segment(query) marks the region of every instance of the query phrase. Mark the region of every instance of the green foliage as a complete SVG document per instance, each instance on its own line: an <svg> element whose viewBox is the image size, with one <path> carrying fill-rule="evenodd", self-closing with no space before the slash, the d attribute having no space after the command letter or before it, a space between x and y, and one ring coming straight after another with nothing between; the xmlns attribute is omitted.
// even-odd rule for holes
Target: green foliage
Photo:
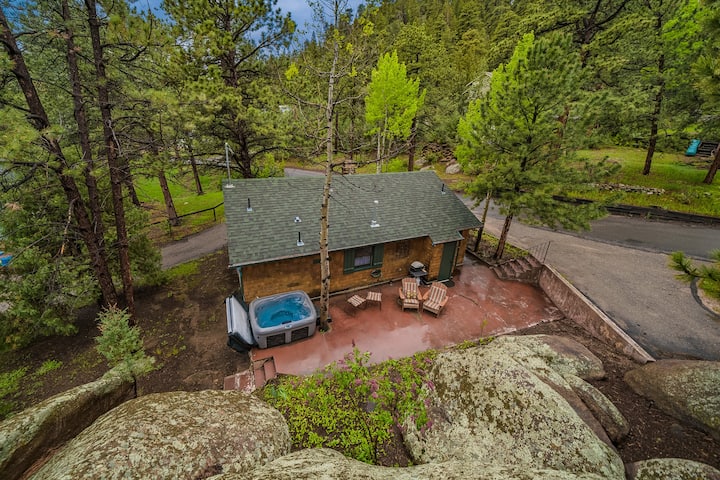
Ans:
<svg viewBox="0 0 720 480"><path fill-rule="evenodd" d="M720 185L709 185L702 182L706 171L690 164L683 155L666 153L656 155L651 175L642 175L641 171L645 156L644 150L629 148L604 148L595 150L583 150L578 153L595 160L606 158L608 162L616 163L621 167L604 181L612 183L660 189L665 191L659 195L649 195L645 193L625 193L618 197L617 193L605 190L587 190L572 192L570 195L605 202L620 203L646 207L658 206L669 210L713 216L720 216Z"/></svg>
<svg viewBox="0 0 720 480"><path fill-rule="evenodd" d="M56 370L62 366L62 362L57 360L47 360L37 369L34 375L41 376Z"/></svg>
<svg viewBox="0 0 720 480"><path fill-rule="evenodd" d="M582 135L590 99L581 97L576 86L583 83L579 56L572 51L569 37L556 35L537 39L528 33L518 44L510 61L493 72L489 92L483 97L471 103L467 113L458 125L458 135L463 142L455 151L466 172L477 175L466 191L480 200L489 192L507 219L496 255L501 256L510 222L514 216L521 216L527 221L554 227L560 226L571 229L588 228L588 221L603 215L602 209L595 204L572 205L556 201L554 197L584 187L617 169L603 161L592 163L573 154L577 138Z"/></svg>
<svg viewBox="0 0 720 480"><path fill-rule="evenodd" d="M710 296L720 300L720 249L710 252L710 257L714 260L714 265L707 265L695 266L690 259L686 257L684 253L679 251L672 253L670 257L670 267L680 273L676 275L678 279L685 282L689 282L695 279L700 279L699 287Z"/></svg>
<svg viewBox="0 0 720 480"><path fill-rule="evenodd" d="M393 428L401 428L406 419L411 418L421 430L429 427L425 389L432 389L433 385L425 380L426 372L432 364L433 352L421 353L406 359L387 361L372 367L368 366L370 353L361 353L356 349L343 360L332 364L314 375L301 378L282 378L277 385L270 385L264 389L264 399L283 413L288 422L294 447L299 448L327 447L336 449L353 458L369 463L376 463L384 445L391 437Z"/></svg>
<svg viewBox="0 0 720 480"><path fill-rule="evenodd" d="M11 400L6 398L11 396L17 393L20 387L20 381L25 377L27 370L26 366L9 372L0 373L0 420L4 419L15 407L15 403Z"/></svg>
<svg viewBox="0 0 720 480"><path fill-rule="evenodd" d="M408 79L405 65L399 62L397 52L393 51L380 57L377 68L372 71L372 79L368 87L368 94L365 98L365 119L368 126L368 134L377 136L377 150L378 172L380 167L380 163L388 153L394 140L403 140L409 137L413 120L424 103L425 91L419 92L419 80Z"/></svg>
<svg viewBox="0 0 720 480"><path fill-rule="evenodd" d="M121 310L116 307L111 307L98 314L100 334L96 339L96 347L98 352L105 357L110 367L114 367L123 364L129 373L133 376L145 373L149 371L154 359L148 358L144 352L140 329L136 326L130 326L130 316L125 310Z"/></svg>
<svg viewBox="0 0 720 480"><path fill-rule="evenodd" d="M35 247L30 247L15 254L9 268L0 269L0 302L8 306L0 312L0 340L4 348L19 348L42 336L75 334L76 330L72 313L78 308L85 305L96 296L96 288L88 267L80 258L64 256L54 258Z"/></svg>

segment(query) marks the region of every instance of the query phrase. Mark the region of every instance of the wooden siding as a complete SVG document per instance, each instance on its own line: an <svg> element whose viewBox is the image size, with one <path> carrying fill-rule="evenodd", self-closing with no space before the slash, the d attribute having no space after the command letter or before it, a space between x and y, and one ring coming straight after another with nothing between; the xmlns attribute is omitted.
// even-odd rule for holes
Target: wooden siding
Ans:
<svg viewBox="0 0 720 480"><path fill-rule="evenodd" d="M428 266L429 280L437 278L444 244L433 245L428 237L384 244L383 264L379 269L372 268L347 273L343 273L344 259L344 251L330 252L331 293L370 286L374 284L400 279L406 276L412 262L419 261ZM256 298L292 290L304 290L312 297L320 296L320 272L319 255L313 255L241 267L244 299L249 302ZM455 265L461 264L464 258L464 250L468 233L464 231L465 240L461 241ZM372 275L378 269L380 275Z"/></svg>

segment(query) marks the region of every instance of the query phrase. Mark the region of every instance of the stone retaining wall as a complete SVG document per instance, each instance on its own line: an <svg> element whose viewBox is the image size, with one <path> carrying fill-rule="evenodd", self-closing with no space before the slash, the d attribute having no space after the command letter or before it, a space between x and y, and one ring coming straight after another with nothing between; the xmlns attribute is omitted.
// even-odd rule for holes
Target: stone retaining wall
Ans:
<svg viewBox="0 0 720 480"><path fill-rule="evenodd" d="M593 304L575 287L550 266L544 265L540 274L538 284L544 292L563 313L567 317L576 322L597 338L611 345L640 363L648 363L656 360L624 332L601 310Z"/></svg>

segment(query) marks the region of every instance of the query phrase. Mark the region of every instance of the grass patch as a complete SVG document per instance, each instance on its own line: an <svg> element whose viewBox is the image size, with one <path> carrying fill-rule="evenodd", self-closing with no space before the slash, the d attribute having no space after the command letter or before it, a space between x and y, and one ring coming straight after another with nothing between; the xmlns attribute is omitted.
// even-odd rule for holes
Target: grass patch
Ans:
<svg viewBox="0 0 720 480"><path fill-rule="evenodd" d="M579 151L579 153L592 159L597 160L607 157L611 161L621 164L619 172L608 179L606 183L617 183L666 190L662 195L651 195L643 193L623 193L617 203L646 207L656 206L669 210L713 216L720 216L720 185L716 183L709 185L702 183L707 169L694 167L683 155L659 152L654 157L650 175L642 175L646 150L631 148L618 148ZM598 201L605 201L619 192L595 191L593 192L583 192L577 196Z"/></svg>
<svg viewBox="0 0 720 480"><path fill-rule="evenodd" d="M14 399L20 388L20 382L25 376L27 372L27 367L22 367L9 372L0 373L0 420L6 418L14 409L16 405Z"/></svg>
<svg viewBox="0 0 720 480"><path fill-rule="evenodd" d="M151 237L159 242L175 240L202 230L208 226L224 220L224 204L213 210L183 217L179 226L171 227L167 221L167 214L161 189L158 180L153 177L137 177L135 183L135 187L140 201L152 210L150 223L159 222L152 227ZM204 169L204 173L199 176L203 185L204 195L197 195L191 171L175 170L167 172L169 188L178 216L213 208L223 203L222 182L224 174L216 169Z"/></svg>
<svg viewBox="0 0 720 480"><path fill-rule="evenodd" d="M62 362L55 360L47 360L35 371L34 376L42 376L47 374L58 369L62 366Z"/></svg>
<svg viewBox="0 0 720 480"><path fill-rule="evenodd" d="M168 280L172 280L178 278L185 278L192 275L197 275L199 272L200 260L194 260L176 266L169 269L166 273Z"/></svg>
<svg viewBox="0 0 720 480"><path fill-rule="evenodd" d="M387 361L375 366L368 366L370 354L356 349L343 360L332 364L320 372L308 377L286 377L264 388L263 395L265 400L279 410L287 419L294 447L299 448L327 447L335 449L350 457L367 463L376 464L393 437L393 432L401 430L406 420L414 421L417 428L424 429L429 428L425 391L435 387L425 379L435 355L433 351L420 353L405 359Z"/></svg>

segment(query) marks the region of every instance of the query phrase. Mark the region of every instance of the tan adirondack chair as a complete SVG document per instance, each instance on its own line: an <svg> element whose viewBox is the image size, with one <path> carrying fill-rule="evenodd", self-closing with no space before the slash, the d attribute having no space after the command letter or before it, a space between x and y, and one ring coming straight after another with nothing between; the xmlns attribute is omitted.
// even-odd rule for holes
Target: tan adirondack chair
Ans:
<svg viewBox="0 0 720 480"><path fill-rule="evenodd" d="M402 279L402 285L399 289L399 294L402 310L409 309L419 310L422 297L419 291L416 279L408 277Z"/></svg>
<svg viewBox="0 0 720 480"><path fill-rule="evenodd" d="M448 299L447 294L447 286L439 282L433 282L429 291L425 294L425 299L422 306L424 310L428 310L438 316L446 304Z"/></svg>

